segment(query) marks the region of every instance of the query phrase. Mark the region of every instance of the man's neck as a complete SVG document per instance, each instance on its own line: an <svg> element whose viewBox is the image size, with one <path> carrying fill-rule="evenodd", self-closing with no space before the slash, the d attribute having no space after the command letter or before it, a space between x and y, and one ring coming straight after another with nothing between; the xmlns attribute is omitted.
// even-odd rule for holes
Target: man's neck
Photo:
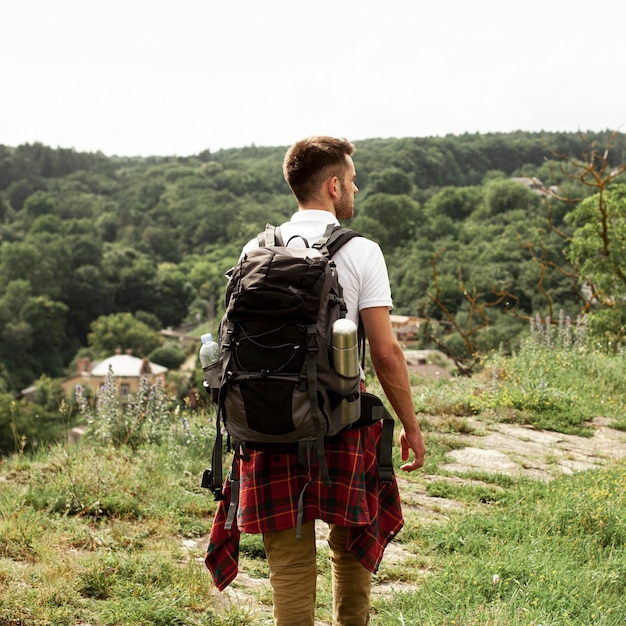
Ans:
<svg viewBox="0 0 626 626"><path fill-rule="evenodd" d="M334 207L331 202L329 205L325 205L317 203L311 203L304 205L298 205L299 211L314 210L320 211L324 211L330 213L336 217L336 213Z"/></svg>

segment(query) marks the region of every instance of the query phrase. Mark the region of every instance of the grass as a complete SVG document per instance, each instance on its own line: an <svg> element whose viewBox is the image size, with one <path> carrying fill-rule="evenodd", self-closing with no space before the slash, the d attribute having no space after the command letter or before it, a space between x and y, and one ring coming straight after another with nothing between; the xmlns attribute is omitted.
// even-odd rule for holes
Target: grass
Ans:
<svg viewBox="0 0 626 626"><path fill-rule="evenodd" d="M419 551L430 558L431 570L415 577L415 591L398 594L377 603L376 608L383 624L430 624L434 625L507 624L612 625L623 624L626 616L626 465L618 464L613 467L561 478L549 483L525 481L497 495L486 507L472 509L451 518L448 523L427 525L420 529Z"/></svg>
<svg viewBox="0 0 626 626"><path fill-rule="evenodd" d="M625 380L623 357L561 348L546 350L534 344L511 358L493 354L478 377L415 385L415 401L429 450L424 471L402 476L408 485L443 504L433 516L411 505L405 507L405 527L395 543L403 558L385 558L374 581L393 590L372 600L372 625L485 626L624 625L626 617L626 465L621 462L545 482L485 472L466 473L462 480L439 469L451 451L464 445L463 436L481 437L493 421L524 423L584 435L589 434L588 420L601 414L626 427L621 393ZM215 505L208 492L198 487L211 450L211 414L173 411L167 432L132 447L107 443L107 433L96 429L97 436L72 445L61 444L31 456L22 451L0 461L0 626L171 626L241 626L271 623L271 594L267 585L249 591L251 601L233 601L213 590L203 559ZM269 573L260 536L242 537L240 566L248 575L266 581ZM328 550L319 549L318 619L328 620L331 595ZM458 504L452 508L442 506L451 499Z"/></svg>
<svg viewBox="0 0 626 626"><path fill-rule="evenodd" d="M0 625L131 624L198 624L217 625L253 623L237 609L217 610L210 602L210 581L201 563L205 544L190 552L184 540L207 537L215 505L198 483L207 459L207 416L198 416L196 428L187 426L188 438L184 440L173 423L171 436L163 444L150 444L137 448L104 446L90 439L73 445L59 445L32 458L19 454L2 462L0 501Z"/></svg>

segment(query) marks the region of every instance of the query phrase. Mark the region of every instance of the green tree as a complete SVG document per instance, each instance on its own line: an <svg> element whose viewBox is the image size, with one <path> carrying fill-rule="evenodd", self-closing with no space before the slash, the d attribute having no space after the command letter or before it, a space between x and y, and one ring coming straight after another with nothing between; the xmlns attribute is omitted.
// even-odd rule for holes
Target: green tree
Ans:
<svg viewBox="0 0 626 626"><path fill-rule="evenodd" d="M130 350L135 356L144 357L161 345L163 341L158 332L152 329L144 323L138 320L130 313L118 313L100 317L91 323L91 331L88 336L88 342L97 357L106 358L119 349L126 351Z"/></svg>
<svg viewBox="0 0 626 626"><path fill-rule="evenodd" d="M65 394L60 379L55 379L45 374L35 382L36 389L34 395L34 403L40 406L45 407L48 412L53 413L58 412L62 402L65 398Z"/></svg>
<svg viewBox="0 0 626 626"><path fill-rule="evenodd" d="M626 339L626 254L626 184L612 186L601 192L580 202L567 217L567 221L576 227L569 248L569 258L578 269L580 278L586 288L589 301L599 303L594 309L590 322L590 330L597 337L602 339L606 346L615 349Z"/></svg>
<svg viewBox="0 0 626 626"><path fill-rule="evenodd" d="M378 242L385 251L390 251L413 239L415 235L417 226L421 218L421 212L420 205L409 196L403 195L374 194L365 198L361 206L361 212L357 211L356 216L352 223L354 229Z"/></svg>
<svg viewBox="0 0 626 626"><path fill-rule="evenodd" d="M151 352L148 357L150 361L161 365L168 368L168 370L178 370L185 361L186 359L186 354L179 346L169 344L171 345L162 345Z"/></svg>
<svg viewBox="0 0 626 626"><path fill-rule="evenodd" d="M409 175L396 166L391 168L386 168L378 172L373 172L370 177L368 183L368 193L380 193L394 195L407 195L411 194L413 188L413 184Z"/></svg>
<svg viewBox="0 0 626 626"><path fill-rule="evenodd" d="M509 180L492 180L486 184L484 192L484 202L487 215L492 216L516 209L524 209L530 212L537 212L543 209L541 196L528 190L525 186L517 182Z"/></svg>
<svg viewBox="0 0 626 626"><path fill-rule="evenodd" d="M163 326L178 326L182 322L195 295L194 291L186 276L178 267L170 263L161 263L158 268L155 280L155 301L152 311L161 321Z"/></svg>
<svg viewBox="0 0 626 626"><path fill-rule="evenodd" d="M10 282L0 300L0 363L4 364L11 389L20 389L29 385L41 375L59 376L63 373L64 359L68 357L65 327L67 308L62 303L53 301L45 296L33 296L26 280Z"/></svg>
<svg viewBox="0 0 626 626"><path fill-rule="evenodd" d="M626 294L626 184L612 186L602 193L597 194L582 201L569 214L566 219L576 228L572 238L569 253L571 260L577 264L582 277L594 286L595 295L608 303L623 299Z"/></svg>
<svg viewBox="0 0 626 626"><path fill-rule="evenodd" d="M30 284L35 283L36 286L40 282L37 275L42 262L41 255L34 245L21 242L4 242L0 248L0 286L4 287L10 283L17 280L24 280ZM46 276L41 282L52 279L52 276Z"/></svg>
<svg viewBox="0 0 626 626"><path fill-rule="evenodd" d="M203 321L212 321L221 314L221 307L226 284L225 274L236 262L241 251L234 246L213 246L207 248L206 253L201 255L191 255L180 265L182 269L193 287L197 297L193 308L198 317L191 320L199 323Z"/></svg>
<svg viewBox="0 0 626 626"><path fill-rule="evenodd" d="M68 351L66 336L66 323L67 307L62 303L43 296L30 297L22 312L23 321L30 327L33 349L22 357L26 363L30 365L30 373L25 383L29 383L42 374L47 374L54 377L62 376L64 371L64 364L71 356L71 351Z"/></svg>
<svg viewBox="0 0 626 626"><path fill-rule="evenodd" d="M41 191L37 191L29 196L24 203L24 211L33 219L43 215L48 215L54 213L56 208L56 204L52 196L47 192Z"/></svg>
<svg viewBox="0 0 626 626"><path fill-rule="evenodd" d="M98 265L83 265L75 268L67 278L65 293L63 297L64 302L68 308L67 321L68 342L75 351L81 345L85 345L91 322L101 315L113 313L114 309L114 295L108 287L103 275L102 268Z"/></svg>
<svg viewBox="0 0 626 626"><path fill-rule="evenodd" d="M24 179L19 179L10 183L6 191L6 196L12 208L16 211L21 211L28 197L36 191L41 186L30 180Z"/></svg>
<svg viewBox="0 0 626 626"><path fill-rule="evenodd" d="M0 456L33 451L51 442L61 440L66 437L67 425L59 415L58 407L53 411L47 411L46 407L33 403L22 401L16 401L13 394L0 393Z"/></svg>
<svg viewBox="0 0 626 626"><path fill-rule="evenodd" d="M459 221L463 220L473 213L479 206L483 197L483 193L481 187L445 187L428 199L424 206L424 213L427 218L432 219L441 216L445 216L455 221Z"/></svg>
<svg viewBox="0 0 626 626"><path fill-rule="evenodd" d="M6 219L9 213L9 208L7 204L2 196L0 196L0 224L4 222Z"/></svg>
<svg viewBox="0 0 626 626"><path fill-rule="evenodd" d="M140 310L153 310L157 267L155 261L147 255L127 246L115 244L105 244L105 250L102 265L104 276L108 284L108 288L114 295L114 302L117 310L134 312Z"/></svg>

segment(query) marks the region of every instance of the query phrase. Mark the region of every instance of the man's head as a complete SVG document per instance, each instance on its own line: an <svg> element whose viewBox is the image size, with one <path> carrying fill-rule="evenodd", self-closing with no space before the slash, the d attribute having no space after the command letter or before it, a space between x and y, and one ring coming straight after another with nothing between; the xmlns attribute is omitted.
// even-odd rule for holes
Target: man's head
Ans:
<svg viewBox="0 0 626 626"><path fill-rule="evenodd" d="M354 205L354 194L358 192L355 182L356 174L351 156L354 152L354 147L348 140L324 136L313 136L297 142L287 152L284 159L283 170L285 178L301 207L323 202L327 199L331 200L338 219L352 217Z"/></svg>

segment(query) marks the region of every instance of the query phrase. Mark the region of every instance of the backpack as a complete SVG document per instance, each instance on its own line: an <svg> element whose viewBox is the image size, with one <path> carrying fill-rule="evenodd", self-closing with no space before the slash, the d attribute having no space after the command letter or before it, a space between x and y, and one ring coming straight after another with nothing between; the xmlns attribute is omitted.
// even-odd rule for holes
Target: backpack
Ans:
<svg viewBox="0 0 626 626"><path fill-rule="evenodd" d="M345 317L347 310L332 255L359 233L330 223L321 239L311 247L290 247L282 240L280 229L269 225L257 238L259 246L245 254L227 274L228 281L225 294L225 311L219 326L219 357L212 375L206 383L217 406L218 422L211 470L206 471L202 485L212 490L217 499L221 498L221 472L222 424L236 452L246 458L247 448L281 451L298 450L301 460L315 452L318 460L321 480L330 485L323 441L348 428L372 424L373 419L391 418L379 401L384 412L368 410L365 417L360 409L355 411L354 423L345 424L345 413L339 409L342 402L362 403L360 373L350 377L341 375L333 366L332 329L336 321ZM359 323L359 342L363 361L365 337ZM237 479L234 462L230 483ZM373 401L368 397L363 406L370 407Z"/></svg>

